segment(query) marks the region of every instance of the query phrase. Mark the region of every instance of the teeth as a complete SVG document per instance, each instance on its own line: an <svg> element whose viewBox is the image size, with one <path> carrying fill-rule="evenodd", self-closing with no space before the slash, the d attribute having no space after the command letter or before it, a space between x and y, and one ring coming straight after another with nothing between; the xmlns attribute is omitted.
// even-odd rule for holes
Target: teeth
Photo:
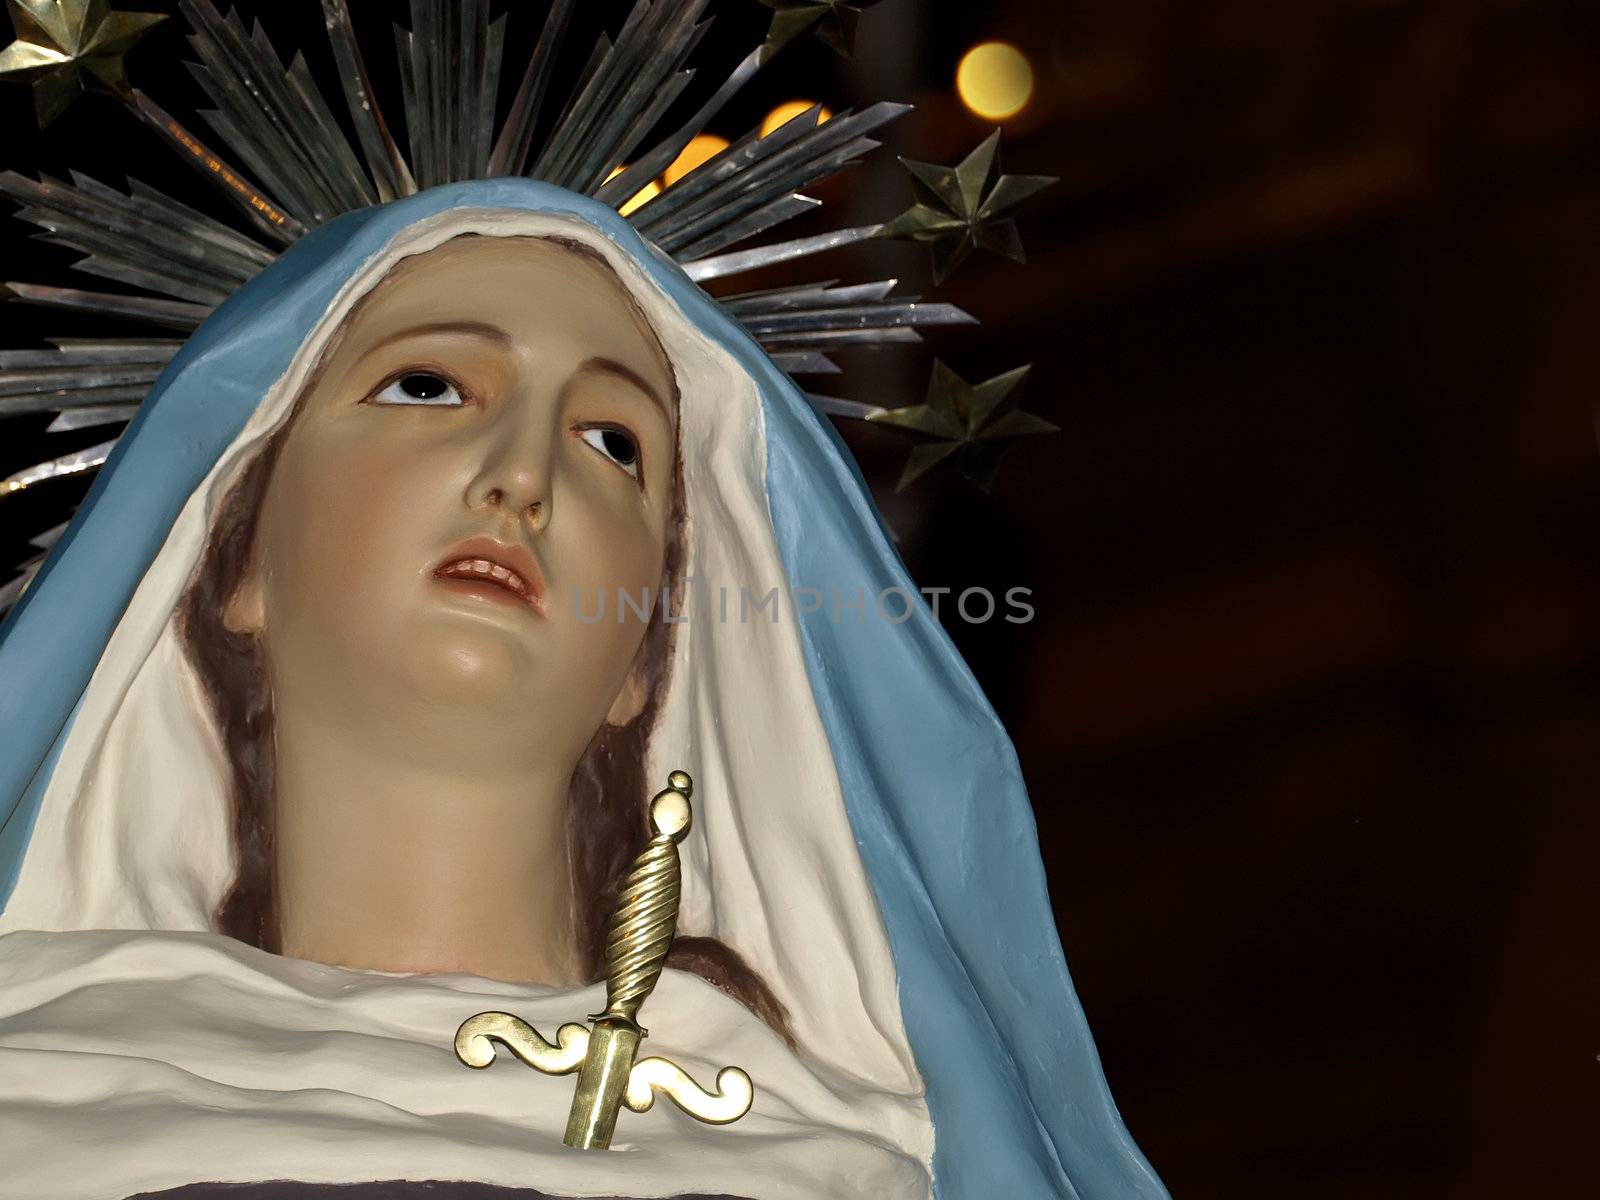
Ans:
<svg viewBox="0 0 1600 1200"><path fill-rule="evenodd" d="M530 588L522 577L508 568L484 559L463 559L447 564L441 569L441 573L457 577L468 577L481 576L492 580L525 597L530 594Z"/></svg>

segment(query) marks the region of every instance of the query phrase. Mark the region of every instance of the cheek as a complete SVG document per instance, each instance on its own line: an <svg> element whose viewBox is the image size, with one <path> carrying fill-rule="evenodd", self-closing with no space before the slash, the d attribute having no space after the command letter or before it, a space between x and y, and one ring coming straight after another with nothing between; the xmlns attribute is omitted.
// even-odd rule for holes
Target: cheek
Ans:
<svg viewBox="0 0 1600 1200"><path fill-rule="evenodd" d="M591 476L571 488L558 506L546 535L559 555L564 577L585 588L591 598L598 588L610 593L613 600L619 587L638 595L641 588L658 589L663 565L665 540L664 520L652 505L641 505L637 496L619 488L601 488Z"/></svg>
<svg viewBox="0 0 1600 1200"><path fill-rule="evenodd" d="M645 627L637 611L659 605L666 537L664 517L652 506L642 509L635 496L591 487L586 494L569 491L564 508L558 507L546 536L553 578L559 581L552 593L554 614L572 629L573 642L586 648L582 652L628 666ZM629 597L631 607L618 600L621 593Z"/></svg>
<svg viewBox="0 0 1600 1200"><path fill-rule="evenodd" d="M416 494L416 480L426 478L416 457L369 439L337 439L338 443L289 447L274 476L266 524L272 533L263 549L270 579L269 600L282 609L315 604L326 618L337 618L355 608L371 619L382 615L374 603L393 593L405 575L425 570L429 560L415 521L424 507Z"/></svg>

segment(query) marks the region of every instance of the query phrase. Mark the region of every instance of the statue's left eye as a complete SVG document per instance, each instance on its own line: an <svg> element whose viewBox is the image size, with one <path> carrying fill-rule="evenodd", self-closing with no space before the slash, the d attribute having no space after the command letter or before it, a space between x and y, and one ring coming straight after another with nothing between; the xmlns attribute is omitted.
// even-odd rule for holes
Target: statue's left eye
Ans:
<svg viewBox="0 0 1600 1200"><path fill-rule="evenodd" d="M640 455L638 446L632 435L621 429L605 426L598 426L580 430L583 440L610 459L625 472L638 480L640 467Z"/></svg>
<svg viewBox="0 0 1600 1200"><path fill-rule="evenodd" d="M462 404L463 400L455 386L446 379L432 372L410 372L398 378L378 392L373 398L376 403L404 405L434 405L449 406Z"/></svg>

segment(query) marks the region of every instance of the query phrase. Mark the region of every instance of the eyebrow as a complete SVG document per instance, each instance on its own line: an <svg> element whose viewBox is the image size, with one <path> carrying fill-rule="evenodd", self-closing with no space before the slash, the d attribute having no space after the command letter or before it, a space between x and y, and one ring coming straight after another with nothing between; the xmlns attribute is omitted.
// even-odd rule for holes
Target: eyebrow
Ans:
<svg viewBox="0 0 1600 1200"><path fill-rule="evenodd" d="M432 335L464 335L492 342L509 349L513 344L513 339L506 331L491 323L470 321L446 321L407 327L383 338L369 346L364 353L369 354L413 337Z"/></svg>
<svg viewBox="0 0 1600 1200"><path fill-rule="evenodd" d="M603 356L592 356L579 365L575 373L590 370L597 370L614 375L631 384L648 398L661 412L670 429L675 426L674 418L665 398L639 374L619 361Z"/></svg>

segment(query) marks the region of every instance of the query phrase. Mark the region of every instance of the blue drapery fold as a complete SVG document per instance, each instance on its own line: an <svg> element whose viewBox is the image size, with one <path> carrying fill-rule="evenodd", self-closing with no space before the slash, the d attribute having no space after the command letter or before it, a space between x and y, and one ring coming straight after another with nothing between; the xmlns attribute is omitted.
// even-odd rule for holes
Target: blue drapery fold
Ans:
<svg viewBox="0 0 1600 1200"><path fill-rule="evenodd" d="M938 622L920 601L903 623L835 618L831 597L872 602L887 589L917 590L885 535L866 488L836 434L736 323L611 209L574 193L527 179L497 179L435 188L398 202L345 215L307 237L217 310L163 374L0 635L0 897L11 895L47 780L78 703L123 610L187 499L238 434L344 283L400 231L435 214L461 207L529 210L575 217L600 231L640 264L695 324L739 361L760 387L767 438L767 489L778 545L792 585L816 588L831 602L799 617L809 679L830 742L853 830L883 914L897 969L902 1012L935 1126L935 1190L945 1200L1020 1200L1056 1196L1095 1200L1157 1200L1167 1195L1123 1126L1107 1086L1055 932L1032 814L1011 742Z"/></svg>

